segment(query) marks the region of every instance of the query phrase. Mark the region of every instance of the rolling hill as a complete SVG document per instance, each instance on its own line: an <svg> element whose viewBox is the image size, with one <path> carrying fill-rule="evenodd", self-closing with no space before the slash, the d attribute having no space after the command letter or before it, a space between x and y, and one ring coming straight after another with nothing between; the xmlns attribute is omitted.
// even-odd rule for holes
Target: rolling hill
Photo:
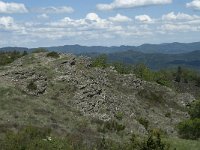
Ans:
<svg viewBox="0 0 200 150"><path fill-rule="evenodd" d="M146 53L154 53L173 54L177 54L190 52L198 50L200 50L200 42L188 43L180 43L174 42L174 43L154 44L145 44L138 46L123 46L125 45L119 46L113 46L109 47L103 46L91 46L71 45L58 46L50 47L42 47L49 50L50 51L55 51L65 53L71 53L75 54L86 53L109 53L122 52L130 50L135 51ZM20 47L7 47L3 48L0 48L0 51L14 51L12 50L22 51L27 50L31 51L35 48L29 48L31 49Z"/></svg>

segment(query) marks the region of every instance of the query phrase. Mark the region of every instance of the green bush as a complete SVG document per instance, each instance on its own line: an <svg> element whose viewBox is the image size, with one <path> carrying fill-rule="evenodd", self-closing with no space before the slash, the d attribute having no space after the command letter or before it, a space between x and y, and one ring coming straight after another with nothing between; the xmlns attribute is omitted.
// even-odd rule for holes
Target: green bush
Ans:
<svg viewBox="0 0 200 150"><path fill-rule="evenodd" d="M195 118L197 119L190 119L179 123L178 126L178 131L180 136L185 139L195 139L193 140L200 138L200 118Z"/></svg>
<svg viewBox="0 0 200 150"><path fill-rule="evenodd" d="M23 55L24 54L16 51L12 51L14 52L0 52L0 66L6 65L10 63L11 63L17 59L22 57Z"/></svg>
<svg viewBox="0 0 200 150"><path fill-rule="evenodd" d="M200 100L193 102L190 107L189 112L189 113L191 117L191 119L181 122L178 125L178 131L181 137L187 139L196 139L200 138Z"/></svg>
<svg viewBox="0 0 200 150"><path fill-rule="evenodd" d="M93 59L92 62L91 66L93 67L97 67L104 68L108 67L107 58L108 57L104 54L101 55Z"/></svg>
<svg viewBox="0 0 200 150"><path fill-rule="evenodd" d="M146 129L148 129L149 123L149 121L145 118L144 118L141 117L137 119L139 123L143 125L145 128Z"/></svg>
<svg viewBox="0 0 200 150"><path fill-rule="evenodd" d="M109 120L111 121L107 121L102 124L98 129L98 131L105 133L106 132L113 131L111 132L116 132L123 131L125 129L125 125L121 124L114 120Z"/></svg>
<svg viewBox="0 0 200 150"><path fill-rule="evenodd" d="M56 52L51 52L47 54L47 57L58 58L61 56Z"/></svg>
<svg viewBox="0 0 200 150"><path fill-rule="evenodd" d="M36 86L35 82L31 81L27 86L27 89L31 90L32 91L38 90L37 89L37 84Z"/></svg>
<svg viewBox="0 0 200 150"><path fill-rule="evenodd" d="M111 65L114 66L116 71L121 74L129 74L133 72L132 66L125 64L116 62Z"/></svg>
<svg viewBox="0 0 200 150"><path fill-rule="evenodd" d="M147 140L142 143L141 146L140 150L169 150L169 148L170 146L166 143L161 140L160 134L158 134L155 136L150 135Z"/></svg>
<svg viewBox="0 0 200 150"><path fill-rule="evenodd" d="M147 81L154 81L155 77L155 76L154 72L149 69L146 65L142 64L139 64L135 66L134 69L134 75L135 73L137 77Z"/></svg>
<svg viewBox="0 0 200 150"><path fill-rule="evenodd" d="M169 112L168 111L165 115L165 117L171 118L169 117L171 117L171 113Z"/></svg>
<svg viewBox="0 0 200 150"><path fill-rule="evenodd" d="M192 119L196 118L200 118L200 100L196 100L198 101L193 102L190 107L189 112L190 115Z"/></svg>
<svg viewBox="0 0 200 150"><path fill-rule="evenodd" d="M119 120L122 120L124 115L124 113L122 112L118 112L115 114L115 118Z"/></svg>
<svg viewBox="0 0 200 150"><path fill-rule="evenodd" d="M144 138L143 140L134 134L132 134L130 140L125 142L126 143L119 143L115 141L110 141L112 140L106 139L104 136L102 139L99 143L96 149L99 150L133 150L169 150L170 146L168 143L162 141L160 134L155 135L149 135L149 137L148 138Z"/></svg>

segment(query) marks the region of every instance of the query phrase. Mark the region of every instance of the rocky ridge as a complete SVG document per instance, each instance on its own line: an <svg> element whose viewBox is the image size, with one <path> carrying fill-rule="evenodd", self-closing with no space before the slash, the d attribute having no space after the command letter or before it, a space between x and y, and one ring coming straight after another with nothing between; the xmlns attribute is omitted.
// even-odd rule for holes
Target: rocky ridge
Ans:
<svg viewBox="0 0 200 150"><path fill-rule="evenodd" d="M40 126L48 126L55 129L58 133L80 131L83 127L85 132L97 135L102 134L99 130L101 129L103 122L115 121L119 124L124 126L123 135L129 136L133 133L138 134L147 134L148 131L154 129L160 129L168 135L176 136L177 134L175 127L178 122L188 117L185 108L188 104L196 99L188 93L177 93L170 89L155 83L147 82L137 78L134 74L124 75L117 73L113 67L104 69L91 67L91 62L90 58L81 56L77 57L71 54L60 54L60 58L56 58L46 57L47 53L33 53L19 59L7 66L0 68L0 89L6 92L1 92L0 102L11 104L8 106L1 106L0 126L4 126L12 123L12 128L28 124L34 124ZM110 131L104 134L110 137L115 136L120 136L114 131ZM145 120L149 126L145 126L141 120Z"/></svg>

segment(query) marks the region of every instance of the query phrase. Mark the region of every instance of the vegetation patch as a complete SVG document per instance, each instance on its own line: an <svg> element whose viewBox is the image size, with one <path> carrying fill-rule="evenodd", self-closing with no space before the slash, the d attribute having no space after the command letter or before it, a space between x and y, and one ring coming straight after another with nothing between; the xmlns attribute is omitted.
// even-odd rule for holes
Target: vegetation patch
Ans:
<svg viewBox="0 0 200 150"><path fill-rule="evenodd" d="M170 118L171 118L171 113L169 112L168 111L165 115L165 117Z"/></svg>
<svg viewBox="0 0 200 150"><path fill-rule="evenodd" d="M190 119L183 121L178 124L178 131L181 137L187 139L191 139L195 140L199 138L200 138L200 100L197 101L191 104L189 111L189 113L191 117Z"/></svg>
<svg viewBox="0 0 200 150"><path fill-rule="evenodd" d="M122 112L119 112L115 113L115 118L119 120L122 120L124 115L124 113Z"/></svg>
<svg viewBox="0 0 200 150"><path fill-rule="evenodd" d="M33 91L37 90L37 86L34 81L32 81L27 85L27 89L31 91Z"/></svg>
<svg viewBox="0 0 200 150"><path fill-rule="evenodd" d="M44 48L37 48L33 49L32 53L39 53L44 52L48 52L48 50Z"/></svg>
<svg viewBox="0 0 200 150"><path fill-rule="evenodd" d="M107 56L103 54L104 55L101 55L93 59L92 62L91 66L94 67L96 67L105 68L109 66L107 60Z"/></svg>
<svg viewBox="0 0 200 150"><path fill-rule="evenodd" d="M140 117L140 118L137 119L138 122L145 127L146 131L148 129L149 125L149 121L145 118Z"/></svg>
<svg viewBox="0 0 200 150"><path fill-rule="evenodd" d="M138 93L139 96L146 99L147 100L151 102L158 103L162 103L163 101L162 93L159 93L155 91L151 91L151 89L142 89L144 90L140 90Z"/></svg>
<svg viewBox="0 0 200 150"><path fill-rule="evenodd" d="M110 120L110 121L103 122L103 124L102 125L98 127L98 131L101 132L106 133L107 132L111 132L109 131L113 132L117 132L122 131L125 129L125 125L121 124L114 120Z"/></svg>
<svg viewBox="0 0 200 150"><path fill-rule="evenodd" d="M51 52L47 54L47 57L55 58L56 59L60 57L60 55L56 52Z"/></svg>
<svg viewBox="0 0 200 150"><path fill-rule="evenodd" d="M3 66L8 64L11 63L17 59L22 57L23 56L27 54L26 50L24 53L23 53L15 51L11 52L0 52L0 66Z"/></svg>
<svg viewBox="0 0 200 150"><path fill-rule="evenodd" d="M100 139L95 140L93 146L91 143L89 144L82 142L85 140L80 137L76 137L72 135L68 135L64 137L60 137L54 136L49 128L41 128L29 126L24 128L23 128L16 133L9 131L2 140L0 140L1 149L6 150L94 150L92 149L101 150L117 150L122 149L127 150L131 150L135 149L140 150L167 150L169 149L169 145L165 142L162 141L159 134L155 136L151 135L149 135L149 137L142 140L137 136L133 134L131 138L126 142L124 143L113 141L104 137Z"/></svg>

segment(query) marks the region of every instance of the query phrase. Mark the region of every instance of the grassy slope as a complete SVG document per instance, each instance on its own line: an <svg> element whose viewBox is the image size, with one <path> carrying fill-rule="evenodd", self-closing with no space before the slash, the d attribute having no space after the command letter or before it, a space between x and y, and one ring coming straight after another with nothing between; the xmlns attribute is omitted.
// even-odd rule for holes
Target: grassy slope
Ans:
<svg viewBox="0 0 200 150"><path fill-rule="evenodd" d="M187 140L176 138L168 138L163 140L167 141L166 142L170 143L171 146L170 149L173 150L176 148L176 150L199 150L200 148L200 140L197 141L193 140Z"/></svg>

